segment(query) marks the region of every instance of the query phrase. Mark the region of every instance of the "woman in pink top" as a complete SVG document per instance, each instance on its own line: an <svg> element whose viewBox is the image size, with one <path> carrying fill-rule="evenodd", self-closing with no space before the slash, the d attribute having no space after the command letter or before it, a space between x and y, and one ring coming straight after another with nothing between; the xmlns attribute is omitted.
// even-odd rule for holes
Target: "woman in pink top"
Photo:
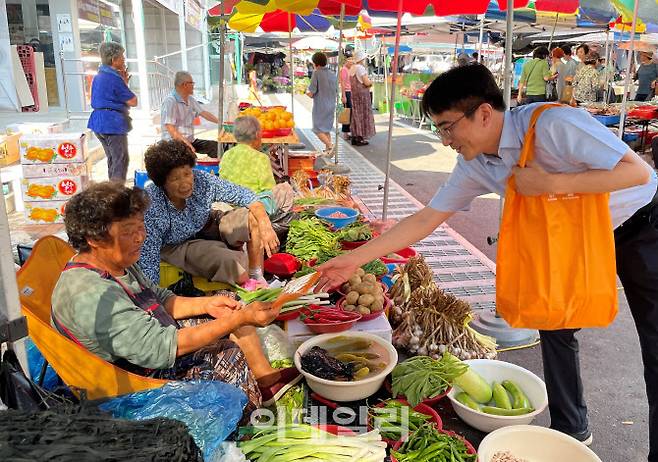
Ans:
<svg viewBox="0 0 658 462"><path fill-rule="evenodd" d="M351 89L349 69L353 66L353 61L351 57L346 59L344 64L340 72L340 78L341 98L343 107L348 108L352 108L351 101ZM344 139L349 140L350 138L350 124L342 124L342 131Z"/></svg>

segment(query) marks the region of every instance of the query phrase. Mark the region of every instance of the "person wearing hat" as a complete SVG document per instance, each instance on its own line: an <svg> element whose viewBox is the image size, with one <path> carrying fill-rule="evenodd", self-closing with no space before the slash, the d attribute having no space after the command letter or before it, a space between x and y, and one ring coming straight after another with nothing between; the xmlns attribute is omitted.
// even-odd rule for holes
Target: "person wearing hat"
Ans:
<svg viewBox="0 0 658 462"><path fill-rule="evenodd" d="M635 100L640 101L645 101L652 98L655 93L655 89L658 78L658 63L652 62L653 52L639 52L640 63L634 78L638 81L638 88L636 93Z"/></svg>
<svg viewBox="0 0 658 462"><path fill-rule="evenodd" d="M370 91L373 84L368 75L364 62L366 58L366 53L361 50L355 52L353 57L354 65L349 69L352 104L351 125L350 123L352 145L361 146L369 144L367 140L375 134L375 127L374 118L371 105L372 103Z"/></svg>

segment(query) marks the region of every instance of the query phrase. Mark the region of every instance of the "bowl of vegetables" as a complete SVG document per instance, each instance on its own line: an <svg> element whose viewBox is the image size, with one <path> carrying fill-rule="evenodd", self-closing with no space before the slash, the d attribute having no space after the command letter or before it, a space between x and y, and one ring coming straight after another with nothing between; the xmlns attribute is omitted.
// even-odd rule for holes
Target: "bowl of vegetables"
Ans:
<svg viewBox="0 0 658 462"><path fill-rule="evenodd" d="M517 425L519 426L506 427L495 430L485 437L479 446L479 462L492 462L496 456L501 457L506 453L508 460L528 460L535 462L569 461L590 462L601 462L600 458L589 448L575 439L561 432L547 428L531 425Z"/></svg>
<svg viewBox="0 0 658 462"><path fill-rule="evenodd" d="M453 389L447 394L455 411L462 420L473 427L485 432L490 432L502 427L528 424L548 406L547 392L544 382L533 373L517 365L502 361L485 359L462 361L469 367L465 373L454 380Z"/></svg>
<svg viewBox="0 0 658 462"><path fill-rule="evenodd" d="M390 399L381 402L369 409L368 430L375 428L379 430L383 440L392 446L399 441L405 439L409 433L417 430L420 426L426 422L432 423L438 429L442 429L443 424L441 418L437 412L429 406L421 403L412 408L407 401L402 399Z"/></svg>
<svg viewBox="0 0 658 462"><path fill-rule="evenodd" d="M359 215L359 211L348 207L324 207L316 210L315 215L319 218L328 222L336 229L340 229L356 221L356 220Z"/></svg>
<svg viewBox="0 0 658 462"><path fill-rule="evenodd" d="M388 297L383 296L381 307L377 301L378 299L374 299L370 305L356 305L348 303L350 300L347 295L338 300L336 305L343 313L357 313L361 315L359 321L367 321L375 319L390 309L392 302ZM357 303L366 303L371 299L362 299L360 295Z"/></svg>
<svg viewBox="0 0 658 462"><path fill-rule="evenodd" d="M337 334L323 334L310 338L300 345L294 355L295 366L305 378L308 385L313 391L330 400L341 402L354 401L367 398L377 392L387 376L397 364L398 355L391 343L378 336L364 332L352 332L348 331Z"/></svg>
<svg viewBox="0 0 658 462"><path fill-rule="evenodd" d="M356 324L361 318L360 314L353 312L346 312L331 306L325 306L311 305L307 308L303 308L300 313L302 321L306 326L310 330L314 333L319 334L335 333L348 330Z"/></svg>

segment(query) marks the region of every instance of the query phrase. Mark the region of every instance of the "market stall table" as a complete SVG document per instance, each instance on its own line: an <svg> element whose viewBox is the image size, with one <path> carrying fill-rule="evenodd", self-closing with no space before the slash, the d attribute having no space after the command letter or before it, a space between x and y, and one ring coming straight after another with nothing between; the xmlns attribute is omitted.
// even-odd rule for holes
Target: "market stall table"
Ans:
<svg viewBox="0 0 658 462"><path fill-rule="evenodd" d="M270 159L275 176L281 178L288 175L288 163L289 145L300 144L300 139L294 128L289 136L262 138L263 144L270 145L269 152ZM233 134L222 129L219 136L218 141L224 144L238 144Z"/></svg>

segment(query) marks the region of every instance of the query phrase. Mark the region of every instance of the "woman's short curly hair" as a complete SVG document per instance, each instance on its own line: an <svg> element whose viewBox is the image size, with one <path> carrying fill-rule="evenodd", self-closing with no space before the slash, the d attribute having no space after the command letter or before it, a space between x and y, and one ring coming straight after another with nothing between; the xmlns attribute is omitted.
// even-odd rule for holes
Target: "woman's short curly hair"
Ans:
<svg viewBox="0 0 658 462"><path fill-rule="evenodd" d="M70 245L79 252L87 252L91 250L88 240L103 241L109 238L109 228L113 222L132 217L145 212L149 204L148 195L140 188L129 188L118 182L107 181L92 184L85 190L72 197L66 205L64 222Z"/></svg>
<svg viewBox="0 0 658 462"><path fill-rule="evenodd" d="M184 166L194 167L196 163L196 156L188 146L184 142L176 140L162 140L150 146L146 151L144 157L145 166L148 176L156 186L163 187L169 174L173 169Z"/></svg>

